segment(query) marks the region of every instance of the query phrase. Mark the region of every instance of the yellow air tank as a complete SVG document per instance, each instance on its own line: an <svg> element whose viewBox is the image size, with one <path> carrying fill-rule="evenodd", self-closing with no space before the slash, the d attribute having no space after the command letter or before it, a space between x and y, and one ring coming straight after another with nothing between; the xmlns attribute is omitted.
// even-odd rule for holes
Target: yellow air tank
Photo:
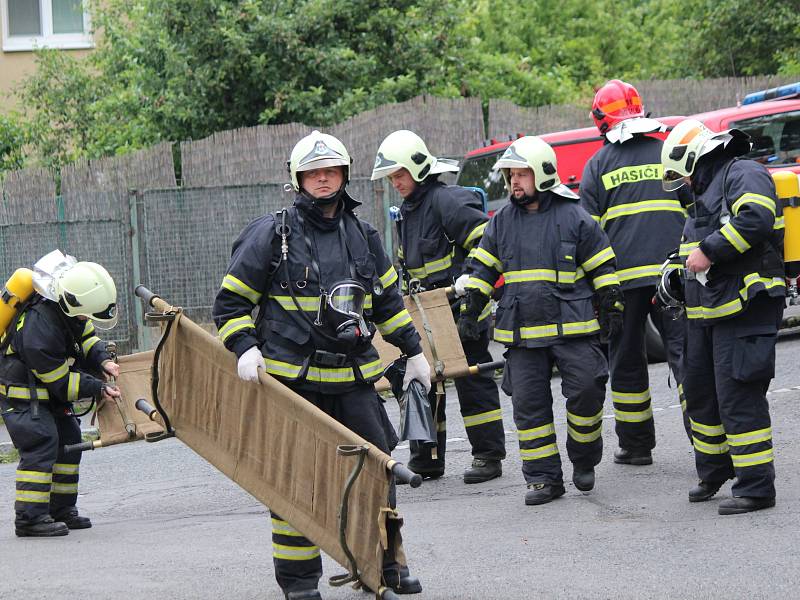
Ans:
<svg viewBox="0 0 800 600"><path fill-rule="evenodd" d="M800 263L800 179L796 173L789 171L780 171L773 174L778 198L783 200L784 207L783 211L785 226L784 253L784 259L786 263ZM786 269L790 272L796 272L800 266Z"/></svg>
<svg viewBox="0 0 800 600"><path fill-rule="evenodd" d="M26 268L19 268L12 275L6 283L0 297L0 332L4 332L9 326L16 315L18 306L22 302L28 299L34 293L33 278L33 271Z"/></svg>

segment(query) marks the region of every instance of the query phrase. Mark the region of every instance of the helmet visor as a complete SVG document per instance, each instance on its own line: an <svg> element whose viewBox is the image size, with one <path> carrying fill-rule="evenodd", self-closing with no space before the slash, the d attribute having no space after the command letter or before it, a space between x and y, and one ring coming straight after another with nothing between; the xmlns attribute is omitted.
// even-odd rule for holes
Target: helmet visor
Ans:
<svg viewBox="0 0 800 600"><path fill-rule="evenodd" d="M331 309L349 317L356 318L361 318L366 297L366 289L356 282L344 282L334 286L328 296L328 303Z"/></svg>
<svg viewBox="0 0 800 600"><path fill-rule="evenodd" d="M675 191L687 183L686 178L684 175L673 170L665 170L662 179L662 186L665 191Z"/></svg>
<svg viewBox="0 0 800 600"><path fill-rule="evenodd" d="M89 318L93 321L94 326L98 329L103 330L109 330L115 327L118 322L118 313L116 308L116 304L112 303L103 311L97 313L93 313Z"/></svg>

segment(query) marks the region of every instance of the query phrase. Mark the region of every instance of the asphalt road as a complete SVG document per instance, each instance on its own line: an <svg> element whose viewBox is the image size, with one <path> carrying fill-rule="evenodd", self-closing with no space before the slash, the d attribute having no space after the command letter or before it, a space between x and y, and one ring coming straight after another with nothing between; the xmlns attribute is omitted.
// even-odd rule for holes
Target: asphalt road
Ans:
<svg viewBox="0 0 800 600"><path fill-rule="evenodd" d="M775 444L778 497L777 508L748 515L719 517L715 501L689 505L685 493L695 482L692 452L684 434L675 392L668 387L665 364L651 365L650 371L658 438L654 465L643 467L615 465L610 458L616 445L609 401L604 422L605 458L599 467L596 490L583 495L567 482L567 495L547 506L524 506L524 487L508 397L502 397L508 454L503 478L484 484L465 486L460 476L471 459L454 395L448 403L448 471L444 478L415 489L399 488L399 506L405 517L404 537L411 568L424 583L423 599L582 598L798 598L796 578L800 568L797 545L800 504L800 418L795 408L800 400L800 336L783 336L778 345L778 373L770 392ZM137 443L89 452L83 461L80 509L93 518L94 528L57 539L20 539L13 535L14 465L0 465L0 506L5 507L0 532L0 598L5 599L183 599L282 599L272 572L269 521L264 507L175 439L155 444ZM324 580L321 587L325 599L362 600L371 597L349 588L330 588ZM564 459L565 418L563 401L556 401L556 426ZM325 557L325 577L343 571ZM553 380L554 397L560 398L560 380ZM399 448L394 456L405 461L408 449ZM397 412L391 402L390 413L396 422ZM571 469L567 463L564 474L569 481ZM729 485L719 495L729 495Z"/></svg>

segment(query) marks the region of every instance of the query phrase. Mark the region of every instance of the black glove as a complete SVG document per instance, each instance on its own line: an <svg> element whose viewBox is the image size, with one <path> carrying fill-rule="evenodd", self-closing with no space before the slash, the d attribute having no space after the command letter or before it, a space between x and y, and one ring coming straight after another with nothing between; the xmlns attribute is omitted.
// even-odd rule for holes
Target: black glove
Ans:
<svg viewBox="0 0 800 600"><path fill-rule="evenodd" d="M477 341L480 337L480 327L478 323L478 318L489 299L476 290L469 290L462 301L465 309L461 311L458 321L458 328L459 336L462 341Z"/></svg>
<svg viewBox="0 0 800 600"><path fill-rule="evenodd" d="M601 331L601 338L608 340L612 339L622 332L623 326L624 299L620 286L613 285L602 288L597 292L598 296L597 316Z"/></svg>

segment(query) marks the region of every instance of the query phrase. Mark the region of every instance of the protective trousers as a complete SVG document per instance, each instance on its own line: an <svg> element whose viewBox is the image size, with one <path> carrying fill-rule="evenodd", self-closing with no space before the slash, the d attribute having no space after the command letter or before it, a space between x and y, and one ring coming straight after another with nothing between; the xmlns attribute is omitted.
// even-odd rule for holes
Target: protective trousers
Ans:
<svg viewBox="0 0 800 600"><path fill-rule="evenodd" d="M454 381L466 432L472 448L472 455L476 458L495 460L503 460L506 455L503 423L498 390L491 371L467 377L459 378ZM440 396L437 417L438 435L437 460L431 458L431 447L414 442L410 442L410 455L409 468L421 474L443 472L445 464L446 434L445 397ZM484 328L478 341L461 341L468 364L472 365L491 362L493 358L488 350L489 340L489 330ZM436 384L429 395L432 408L436 405Z"/></svg>
<svg viewBox="0 0 800 600"><path fill-rule="evenodd" d="M562 381L562 393L566 397L567 421L567 453L573 465L588 468L598 465L602 456L602 414L607 376L607 362L596 336L566 340L554 346L538 348L510 347L507 353L506 376L503 389L511 388L514 419L518 433L523 475L527 483L561 484L563 479L552 408L551 378L553 366L558 368Z"/></svg>
<svg viewBox="0 0 800 600"><path fill-rule="evenodd" d="M736 480L732 487L733 496L756 497L775 497L771 423L766 395L770 381L774 375L777 332L782 316L784 299L758 294L750 302L745 311L734 317L706 326L700 326L690 322L688 330L686 372L684 386L691 425L697 472L701 480L709 482L723 482L736 476Z"/></svg>
<svg viewBox="0 0 800 600"><path fill-rule="evenodd" d="M31 402L0 397L0 408L9 434L20 455L20 461L16 471L16 485L15 508L17 525L35 524L49 514L57 516L76 505L78 488L80 452L64 453L64 445L79 443L81 439L79 420L63 407L52 407L46 402L41 402L35 411Z"/></svg>
<svg viewBox="0 0 800 600"><path fill-rule="evenodd" d="M609 342L609 354L611 391L616 423L615 427L620 447L631 452L644 452L652 450L656 446L654 422L649 384L646 339L647 316L650 316L662 339L670 369L676 381L684 418L684 426L689 437L688 418L685 413L685 401L683 391L683 350L686 326L686 318L682 315L676 320L670 315L654 306L652 300L656 290L654 285L624 290L625 306L622 332Z"/></svg>
<svg viewBox="0 0 800 600"><path fill-rule="evenodd" d="M334 395L325 394L294 388L297 393L357 434L387 453L397 444L397 437L385 411L382 401L371 385L359 385L349 391ZM322 565L320 549L276 513L272 512L273 561L277 582L285 593L296 591L316 589L322 574ZM407 574L406 567L399 564L388 552L384 557L384 573L396 571ZM390 520L387 525L388 535L393 538L397 531ZM395 507L395 494L392 486L389 501L390 506ZM390 538L389 548L394 547Z"/></svg>

